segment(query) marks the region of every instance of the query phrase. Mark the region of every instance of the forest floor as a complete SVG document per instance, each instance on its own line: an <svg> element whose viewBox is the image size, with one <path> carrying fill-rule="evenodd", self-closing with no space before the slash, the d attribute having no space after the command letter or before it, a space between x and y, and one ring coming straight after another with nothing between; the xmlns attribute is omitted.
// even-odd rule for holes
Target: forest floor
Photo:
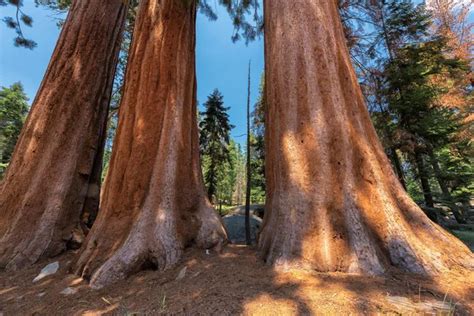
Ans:
<svg viewBox="0 0 474 316"><path fill-rule="evenodd" d="M394 272L384 278L360 276L337 273L317 273L294 270L286 272L276 272L257 259L254 249L244 246L228 245L221 254L193 249L187 250L181 264L167 271L142 271L119 283L101 290L92 290L83 279L67 273L68 263L72 261L74 253L67 253L53 260L41 262L27 270L20 273L0 272L0 315L100 315L104 314L119 315L161 314L172 315L232 315L239 314L250 315L365 314L401 314L474 315L474 275L451 275L435 280ZM60 267L58 272L35 283L31 281L47 263L59 261ZM60 293L67 287L74 289L75 294L65 295Z"/></svg>

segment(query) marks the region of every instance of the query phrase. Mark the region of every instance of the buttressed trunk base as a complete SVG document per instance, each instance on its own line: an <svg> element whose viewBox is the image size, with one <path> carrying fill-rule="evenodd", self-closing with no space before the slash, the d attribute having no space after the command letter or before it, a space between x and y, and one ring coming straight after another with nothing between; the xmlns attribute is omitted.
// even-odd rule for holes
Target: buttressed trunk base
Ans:
<svg viewBox="0 0 474 316"><path fill-rule="evenodd" d="M150 265L163 270L179 261L184 248L192 243L203 248L220 248L226 239L226 232L206 196L200 166L196 108L195 61L195 21L196 9L194 0L188 6L184 1L166 0L142 0L140 4L129 60L118 128L109 170L104 187L99 215L88 237L75 267L76 272L88 278L92 287L99 288L123 278L136 271Z"/></svg>
<svg viewBox="0 0 474 316"><path fill-rule="evenodd" d="M267 200L265 218L259 240L260 255L268 263L283 267L296 266L323 271L339 271L374 275L383 274L392 266L411 272L431 275L454 268L464 268L473 265L473 256L469 249L457 239L429 220L403 189L394 173L372 126L348 53L336 2L324 0L307 1L265 0L265 48L266 66L265 73L267 105L266 152Z"/></svg>
<svg viewBox="0 0 474 316"><path fill-rule="evenodd" d="M19 139L11 162L0 188L0 268L18 269L44 258L56 255L66 249L66 244L72 237L72 231L78 226L85 204L91 207L86 201L98 198L99 185L94 176L96 165L101 163L100 147L105 133L107 113L120 46L121 36L125 21L127 8L123 1L109 0L98 1L90 0L73 1L73 2L48 68Z"/></svg>

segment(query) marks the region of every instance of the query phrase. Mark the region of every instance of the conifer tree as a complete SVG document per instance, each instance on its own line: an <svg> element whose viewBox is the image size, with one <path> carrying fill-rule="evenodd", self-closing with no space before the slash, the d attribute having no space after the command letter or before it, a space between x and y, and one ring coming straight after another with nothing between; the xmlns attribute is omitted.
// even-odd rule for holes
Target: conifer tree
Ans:
<svg viewBox="0 0 474 316"><path fill-rule="evenodd" d="M14 147L19 136L29 108L27 101L29 100L24 91L22 84L20 82L12 84L9 88L3 86L0 91L0 164L5 167L9 162L14 149ZM2 173L0 169L0 179Z"/></svg>
<svg viewBox="0 0 474 316"><path fill-rule="evenodd" d="M260 203L264 203L265 193L265 148L264 144L265 124L265 98L264 91L265 87L264 80L264 75L262 74L259 90L259 95L252 114L252 150L251 154L252 160L251 159L252 169L252 200Z"/></svg>
<svg viewBox="0 0 474 316"><path fill-rule="evenodd" d="M200 113L202 118L200 125L200 142L201 152L207 162L204 174L205 183L207 187L207 193L209 200L213 201L217 192L218 183L224 170L220 167L230 160L228 147L230 143L230 132L233 127L230 123L228 113L229 107L225 107L222 95L217 88L208 96L208 100L204 104L206 110Z"/></svg>

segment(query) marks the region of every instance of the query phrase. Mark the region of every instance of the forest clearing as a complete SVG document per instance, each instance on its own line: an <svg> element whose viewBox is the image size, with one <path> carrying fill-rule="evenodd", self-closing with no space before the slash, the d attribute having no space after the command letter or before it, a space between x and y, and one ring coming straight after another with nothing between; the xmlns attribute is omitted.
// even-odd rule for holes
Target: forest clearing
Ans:
<svg viewBox="0 0 474 316"><path fill-rule="evenodd" d="M294 0L0 0L1 36L14 42L2 41L0 61L0 315L318 315L363 315L394 314L472 315L474 311L474 75L474 2L469 0Z"/></svg>

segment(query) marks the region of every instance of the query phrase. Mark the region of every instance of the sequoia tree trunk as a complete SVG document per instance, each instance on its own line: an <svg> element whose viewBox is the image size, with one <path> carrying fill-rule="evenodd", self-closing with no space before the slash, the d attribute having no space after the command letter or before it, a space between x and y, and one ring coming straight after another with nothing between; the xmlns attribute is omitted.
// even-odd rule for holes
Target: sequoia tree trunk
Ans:
<svg viewBox="0 0 474 316"><path fill-rule="evenodd" d="M78 225L86 199L98 197L99 188L93 176L105 130L106 118L127 8L123 1L111 0L100 1L90 0L73 1L73 2L48 68L18 142L11 162L0 188L0 268L16 269L35 262L41 258L56 255L64 250L73 230Z"/></svg>
<svg viewBox="0 0 474 316"><path fill-rule="evenodd" d="M295 266L323 271L337 271L367 274L383 274L391 266L422 274L435 274L451 268L472 265L473 257L469 249L457 239L429 220L403 189L391 167L370 120L345 44L343 30L335 1L319 0L266 0L264 5L265 13L265 72L267 104L266 123L267 202L263 226L259 238L259 253L267 263L282 267Z"/></svg>
<svg viewBox="0 0 474 316"><path fill-rule="evenodd" d="M195 25L196 5L194 0L190 2L170 0L142 0L140 4L128 65L118 127L108 174L104 185L100 212L89 234L75 267L76 272L89 279L91 287L100 288L145 267L164 269L176 263L185 247L192 244L205 248L221 247L226 238L226 234L219 218L207 198L200 167L196 105L195 57Z"/></svg>

